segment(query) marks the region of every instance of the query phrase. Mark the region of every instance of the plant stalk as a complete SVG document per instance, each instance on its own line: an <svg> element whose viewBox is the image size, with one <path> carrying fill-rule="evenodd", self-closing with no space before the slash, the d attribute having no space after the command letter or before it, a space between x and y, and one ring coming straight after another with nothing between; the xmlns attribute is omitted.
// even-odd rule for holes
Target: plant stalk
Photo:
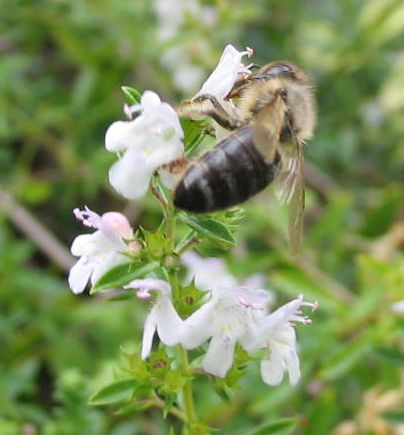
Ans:
<svg viewBox="0 0 404 435"><path fill-rule="evenodd" d="M179 344L179 366L186 380L182 389L182 395L183 409L185 416L185 422L183 430L183 435L189 433L189 428L192 423L196 421L196 414L195 410L192 386L192 380L189 376L190 368L189 370L188 352ZM164 210L165 214L165 233L167 240L167 247L168 255L174 257L175 237L175 218L173 205L169 202L168 205ZM181 297L181 288L178 282L178 272L177 267L175 264L171 269L169 274L172 291L172 295L174 302Z"/></svg>
<svg viewBox="0 0 404 435"><path fill-rule="evenodd" d="M196 415L193 396L192 385L192 380L188 378L182 389L182 396L183 402L184 412L186 416L186 425L188 426L192 423L196 421ZM188 354L186 350L181 346L179 346L180 362L181 368L183 373L187 378L189 375L189 369ZM186 434L185 427L183 433Z"/></svg>

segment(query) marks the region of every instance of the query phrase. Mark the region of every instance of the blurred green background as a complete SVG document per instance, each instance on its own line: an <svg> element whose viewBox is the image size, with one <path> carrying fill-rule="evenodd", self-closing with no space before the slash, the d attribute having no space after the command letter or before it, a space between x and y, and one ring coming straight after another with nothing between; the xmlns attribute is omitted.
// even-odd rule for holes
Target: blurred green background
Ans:
<svg viewBox="0 0 404 435"><path fill-rule="evenodd" d="M285 212L268 191L248 203L235 255L228 255L229 267L241 278L263 271L280 304L302 292L307 299L321 302L311 326L297 327L303 377L296 389L285 382L275 389L264 386L254 363L228 405L211 390L207 381L197 383L198 412L222 434L243 434L277 417L299 416L297 433L315 435L404 434L404 315L391 311L391 303L404 299L404 3L400 0L285 1L175 0L87 0L0 0L0 434L114 434L167 434L170 426L157 409L134 415L117 415L112 408L88 407L87 400L97 387L111 378L122 346L137 345L147 307L133 300L117 302L71 294L65 280L72 261L68 249L74 237L84 231L72 216L72 209L86 205L96 211L123 210L134 224L153 230L160 220L159 210L150 199L129 205L108 186L107 171L114 158L102 145L107 125L123 117L121 84L158 91L163 98L175 104L194 93L216 63L225 44L255 48L255 62L262 64L275 59L289 59L311 72L318 88L319 118L315 138L306 146L307 200L305 245L303 258L293 263L285 252Z"/></svg>

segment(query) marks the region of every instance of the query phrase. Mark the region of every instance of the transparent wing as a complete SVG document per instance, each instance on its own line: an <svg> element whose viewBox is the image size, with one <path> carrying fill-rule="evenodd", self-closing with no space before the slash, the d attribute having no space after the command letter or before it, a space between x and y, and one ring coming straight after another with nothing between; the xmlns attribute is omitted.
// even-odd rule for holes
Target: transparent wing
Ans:
<svg viewBox="0 0 404 435"><path fill-rule="evenodd" d="M303 145L292 132L292 146L287 152L282 152L283 162L283 167L278 178L277 195L280 201L288 205L289 211L289 221L288 225L289 241L290 247L293 254L298 254L302 243L304 213L305 199L305 190L303 172L303 162L304 158L303 149Z"/></svg>

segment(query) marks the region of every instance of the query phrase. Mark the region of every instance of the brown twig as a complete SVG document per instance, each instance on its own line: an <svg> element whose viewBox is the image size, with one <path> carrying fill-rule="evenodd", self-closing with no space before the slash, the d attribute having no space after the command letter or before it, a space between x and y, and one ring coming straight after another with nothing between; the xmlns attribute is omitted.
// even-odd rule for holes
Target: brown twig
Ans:
<svg viewBox="0 0 404 435"><path fill-rule="evenodd" d="M74 258L62 243L24 207L20 204L5 190L0 188L0 210L8 216L13 224L35 244L41 252L43 252L48 258L62 269L68 271L75 262Z"/></svg>
<svg viewBox="0 0 404 435"><path fill-rule="evenodd" d="M328 175L309 162L305 160L304 167L304 175L307 185L311 187L324 199L330 196L331 193L338 188L337 183Z"/></svg>

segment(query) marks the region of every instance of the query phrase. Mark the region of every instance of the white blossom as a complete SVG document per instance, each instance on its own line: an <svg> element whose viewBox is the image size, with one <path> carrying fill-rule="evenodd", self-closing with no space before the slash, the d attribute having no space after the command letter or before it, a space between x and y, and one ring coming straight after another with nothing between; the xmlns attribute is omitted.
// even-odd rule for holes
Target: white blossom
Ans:
<svg viewBox="0 0 404 435"><path fill-rule="evenodd" d="M159 24L158 33L157 35L160 40L166 41L177 36L181 28L186 21L187 16L197 20L202 25L207 26L211 26L215 24L217 17L215 9L210 6L202 6L198 0L154 0L154 8Z"/></svg>
<svg viewBox="0 0 404 435"><path fill-rule="evenodd" d="M236 342L246 346L251 337L256 337L254 316L259 317L265 312L270 297L264 290L253 290L246 287L234 287L236 288L222 289L212 291L210 300L185 320L183 326L181 343L185 348L190 349L197 347L210 338L208 349L203 359L202 366L205 371L219 377L224 377L232 365Z"/></svg>
<svg viewBox="0 0 404 435"><path fill-rule="evenodd" d="M70 270L68 281L71 289L75 294L81 293L85 288L89 279L93 285L109 270L115 266L128 261L128 256L130 253L130 244L126 244L124 240L129 240L133 238L133 231L128 222L125 216L117 212L110 212L106 213L101 216L87 208L83 212L78 209L73 210L76 218L81 221L85 226L96 229L95 233L79 235L75 238L72 244L71 249L72 255L81 257Z"/></svg>
<svg viewBox="0 0 404 435"><path fill-rule="evenodd" d="M249 67L241 63L241 59L246 55L251 56L253 52L252 48L247 48L246 51L239 52L234 46L230 44L225 47L217 66L205 82L199 92L193 97L195 98L201 95L207 94L212 95L221 100L227 96L233 87L236 81L241 75L250 74Z"/></svg>
<svg viewBox="0 0 404 435"><path fill-rule="evenodd" d="M244 286L254 290L265 289L265 275L258 273L254 274L248 277L244 280L238 280L230 273L224 260L219 258L202 257L193 251L188 251L182 255L182 261L188 272L186 281L190 281L194 279L196 287L201 290L206 291L217 289L223 289L238 286ZM267 291L269 304L273 303L274 299L274 293Z"/></svg>
<svg viewBox="0 0 404 435"><path fill-rule="evenodd" d="M264 382L269 385L277 385L281 383L287 371L291 385L296 384L300 378L300 370L297 352L296 334L293 326L296 321L305 324L311 323L311 320L306 316L302 315L300 308L303 306L311 307L313 310L317 307L317 303L304 302L302 294L298 298L284 305L274 312L264 317L258 318L256 330L258 334L247 342L246 350L251 352L260 349L267 349L267 355L261 362L261 375Z"/></svg>
<svg viewBox="0 0 404 435"><path fill-rule="evenodd" d="M393 313L394 312L396 314L403 315L404 313L404 300L400 300L392 304L391 305L390 307Z"/></svg>
<svg viewBox="0 0 404 435"><path fill-rule="evenodd" d="M110 168L109 175L110 184L121 194L128 199L136 199L142 197L148 189L153 173L163 165L171 162L181 157L184 151L182 140L183 132L176 112L168 103L162 102L157 94L151 91L145 91L141 98L140 105L131 109L138 109L141 113L134 120L114 122L107 130L105 140L105 145L108 151L120 153L120 159Z"/></svg>
<svg viewBox="0 0 404 435"><path fill-rule="evenodd" d="M238 283L236 278L231 275L227 269L226 264L221 258L205 258L192 251L188 251L182 255L182 262L186 267L188 272L187 281L195 280L195 284L200 290L207 291L211 290L214 288L218 289L222 288L235 287Z"/></svg>
<svg viewBox="0 0 404 435"><path fill-rule="evenodd" d="M199 65L193 64L186 46L178 44L175 45L167 48L162 54L160 60L161 66L171 71L173 84L175 88L182 91L186 95L192 95L198 88L205 74L204 69ZM202 42L197 44L203 46L196 49L199 51L203 51L204 47Z"/></svg>
<svg viewBox="0 0 404 435"><path fill-rule="evenodd" d="M143 334L141 355L142 359L146 359L150 355L153 338L156 332L163 343L169 346L175 345L179 343L182 329L183 322L174 308L171 298L171 286L165 281L152 278L147 278L133 281L124 287L138 289L137 296L142 299L147 299L152 296L151 292L153 289L156 293L154 303L145 321Z"/></svg>
<svg viewBox="0 0 404 435"><path fill-rule="evenodd" d="M181 344L188 349L193 349L210 339L208 349L203 359L202 366L205 371L219 377L224 377L233 364L235 347L238 342L248 352L255 352L261 349L267 349L267 354L261 362L261 374L264 382L269 385L278 385L283 379L285 372L288 373L291 384L295 385L300 377L299 362L297 352L295 331L293 326L295 322L310 323L309 319L301 314L300 307L305 306L316 308L316 304L304 302L302 296L286 304L271 314L267 314L270 296L266 291L253 289L246 287L235 287L211 291L211 299L184 321L181 336Z"/></svg>

